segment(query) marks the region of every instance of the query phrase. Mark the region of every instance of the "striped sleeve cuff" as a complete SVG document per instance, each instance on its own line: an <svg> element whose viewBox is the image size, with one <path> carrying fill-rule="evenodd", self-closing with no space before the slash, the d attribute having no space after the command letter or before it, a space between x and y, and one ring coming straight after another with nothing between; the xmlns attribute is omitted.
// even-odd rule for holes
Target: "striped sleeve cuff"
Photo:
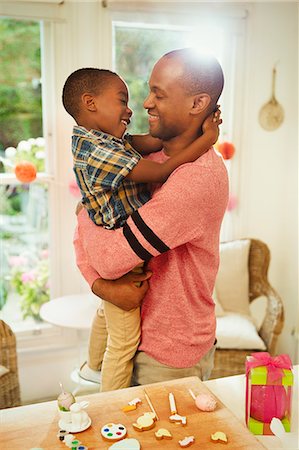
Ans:
<svg viewBox="0 0 299 450"><path fill-rule="evenodd" d="M159 254L166 252L170 249L154 232L144 221L137 210L131 216L132 220L140 233L148 244L159 252ZM154 255L149 252L145 247L138 239L130 227L127 222L126 222L123 228L123 234L131 248L138 257L147 263Z"/></svg>

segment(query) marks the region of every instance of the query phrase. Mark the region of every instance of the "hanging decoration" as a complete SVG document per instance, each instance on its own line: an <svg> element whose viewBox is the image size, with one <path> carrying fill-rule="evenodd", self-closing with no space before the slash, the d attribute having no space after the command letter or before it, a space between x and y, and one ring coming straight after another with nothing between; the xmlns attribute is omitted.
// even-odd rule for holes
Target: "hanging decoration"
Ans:
<svg viewBox="0 0 299 450"><path fill-rule="evenodd" d="M238 203L238 199L236 195L232 194L230 194L228 201L227 207L227 211L230 212L234 210L237 207Z"/></svg>
<svg viewBox="0 0 299 450"><path fill-rule="evenodd" d="M259 122L262 128L268 131L273 131L277 129L283 122L284 118L284 112L283 108L276 99L275 94L276 70L276 66L274 66L272 70L272 91L270 100L264 105L262 107L259 113Z"/></svg>
<svg viewBox="0 0 299 450"><path fill-rule="evenodd" d="M68 185L69 191L72 196L76 198L77 198L81 197L81 193L79 188L75 180L71 180Z"/></svg>
<svg viewBox="0 0 299 450"><path fill-rule="evenodd" d="M217 146L218 151L219 151L225 160L229 160L230 159L234 156L235 152L235 148L233 144L232 143L228 141L223 141L225 142L220 142Z"/></svg>
<svg viewBox="0 0 299 450"><path fill-rule="evenodd" d="M36 179L37 172L36 167L33 163L26 161L21 161L15 165L14 172L16 176L17 179L22 183L30 183Z"/></svg>

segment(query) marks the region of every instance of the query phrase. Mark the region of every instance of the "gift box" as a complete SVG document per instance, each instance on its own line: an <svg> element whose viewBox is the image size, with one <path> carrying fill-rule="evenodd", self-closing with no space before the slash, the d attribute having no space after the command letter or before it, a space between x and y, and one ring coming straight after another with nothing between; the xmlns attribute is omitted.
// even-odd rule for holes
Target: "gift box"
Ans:
<svg viewBox="0 0 299 450"><path fill-rule="evenodd" d="M288 355L280 355L272 358L268 352L259 352L247 357L246 366L246 422L247 426L252 433L256 435L271 435L270 424L273 417L280 419L286 432L289 432L291 427L291 406L293 381L292 364Z"/></svg>

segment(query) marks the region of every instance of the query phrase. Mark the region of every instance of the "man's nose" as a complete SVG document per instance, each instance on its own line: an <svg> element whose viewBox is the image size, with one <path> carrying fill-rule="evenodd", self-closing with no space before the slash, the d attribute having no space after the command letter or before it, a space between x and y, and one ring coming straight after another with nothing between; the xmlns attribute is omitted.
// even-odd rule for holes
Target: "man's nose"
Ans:
<svg viewBox="0 0 299 450"><path fill-rule="evenodd" d="M150 109L154 107L153 97L152 93L149 93L145 100L144 99L143 107L146 109Z"/></svg>

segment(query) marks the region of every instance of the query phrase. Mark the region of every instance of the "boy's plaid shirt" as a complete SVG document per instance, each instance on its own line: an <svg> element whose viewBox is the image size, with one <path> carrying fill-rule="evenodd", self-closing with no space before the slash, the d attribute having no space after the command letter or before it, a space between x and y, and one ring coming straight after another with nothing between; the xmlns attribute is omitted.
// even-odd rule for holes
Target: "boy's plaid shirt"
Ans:
<svg viewBox="0 0 299 450"><path fill-rule="evenodd" d="M132 148L127 139L119 139L103 132L95 130L88 131L83 127L76 125L73 129L72 142L73 164L76 180L81 192L83 202L93 222L108 229L121 227L131 214L151 198L146 184L138 184L125 179L141 158L140 154Z"/></svg>

